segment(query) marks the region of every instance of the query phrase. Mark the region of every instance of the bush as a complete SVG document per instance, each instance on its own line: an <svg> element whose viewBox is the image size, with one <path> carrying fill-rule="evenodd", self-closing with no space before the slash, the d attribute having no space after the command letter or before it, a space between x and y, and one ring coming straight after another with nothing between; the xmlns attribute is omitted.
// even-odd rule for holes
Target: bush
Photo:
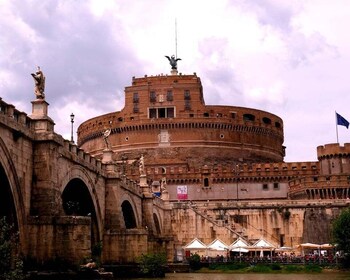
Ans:
<svg viewBox="0 0 350 280"><path fill-rule="evenodd" d="M266 265L257 265L252 267L249 270L249 272L266 273L268 273L272 271L271 267Z"/></svg>
<svg viewBox="0 0 350 280"><path fill-rule="evenodd" d="M289 265L285 266L285 271L290 273L299 272L303 270L303 266L293 265Z"/></svg>
<svg viewBox="0 0 350 280"><path fill-rule="evenodd" d="M322 272L322 268L318 265L312 264L310 265L306 265L305 268L305 272L315 272L319 273Z"/></svg>
<svg viewBox="0 0 350 280"><path fill-rule="evenodd" d="M18 240L18 235L14 230L13 226L8 224L5 217L0 219L0 280L20 280L24 278L23 269L23 262L19 259L17 254L18 250L16 245Z"/></svg>
<svg viewBox="0 0 350 280"><path fill-rule="evenodd" d="M159 253L161 254L148 254L142 255L139 259L140 267L142 275L143 273L145 276L154 277L164 277L165 273L166 258L165 254Z"/></svg>
<svg viewBox="0 0 350 280"><path fill-rule="evenodd" d="M201 263L200 256L198 254L194 254L190 256L189 261L190 268L193 270L199 270L201 267Z"/></svg>
<svg viewBox="0 0 350 280"><path fill-rule="evenodd" d="M272 264L271 267L272 270L277 271L282 270L282 267L278 264Z"/></svg>

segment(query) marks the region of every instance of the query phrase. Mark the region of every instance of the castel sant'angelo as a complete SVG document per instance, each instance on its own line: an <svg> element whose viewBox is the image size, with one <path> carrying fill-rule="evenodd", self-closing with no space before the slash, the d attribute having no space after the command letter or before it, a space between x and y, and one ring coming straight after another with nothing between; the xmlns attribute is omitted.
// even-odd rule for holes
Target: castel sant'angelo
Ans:
<svg viewBox="0 0 350 280"><path fill-rule="evenodd" d="M170 74L132 78L131 85L125 88L125 105L123 109L87 120L79 126L77 145L54 132L54 123L48 112L50 93L43 94L44 88L36 87L36 98L32 103L32 112L29 116L0 99L0 194L1 216L7 216L18 227L22 254L40 262L59 257L76 262L89 255L97 245L102 245L101 260L106 263L121 263L134 262L142 253L166 251L168 262L182 261L186 253L185 245L197 238L206 245L217 239L229 245L239 238L251 246L261 238L276 248L288 246L294 248L299 244L308 242L320 244L330 242L331 221L349 204L350 190L350 145L328 144L317 147L318 162L284 162L285 153L283 120L274 114L256 109L231 106L206 105L200 78L195 74L182 74L178 72L175 57L169 59L172 68Z"/></svg>

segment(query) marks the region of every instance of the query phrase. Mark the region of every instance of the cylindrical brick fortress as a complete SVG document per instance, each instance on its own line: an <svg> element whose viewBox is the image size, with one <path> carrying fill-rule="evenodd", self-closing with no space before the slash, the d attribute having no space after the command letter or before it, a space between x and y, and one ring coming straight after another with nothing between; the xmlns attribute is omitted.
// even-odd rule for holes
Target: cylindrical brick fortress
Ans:
<svg viewBox="0 0 350 280"><path fill-rule="evenodd" d="M129 158L138 158L142 153L149 163L161 163L165 165L181 164L186 163L195 166L228 162L282 162L284 157L283 136L283 120L275 115L264 111L248 108L229 106L211 106L205 105L202 85L199 77L195 75L166 75L138 78L133 78L131 86L125 88L125 106L122 110L93 118L81 124L78 129L78 145L86 151L98 157L102 155L102 151L107 147L103 137L104 131L110 128L111 132L108 138L111 148L115 153L116 160L127 154Z"/></svg>

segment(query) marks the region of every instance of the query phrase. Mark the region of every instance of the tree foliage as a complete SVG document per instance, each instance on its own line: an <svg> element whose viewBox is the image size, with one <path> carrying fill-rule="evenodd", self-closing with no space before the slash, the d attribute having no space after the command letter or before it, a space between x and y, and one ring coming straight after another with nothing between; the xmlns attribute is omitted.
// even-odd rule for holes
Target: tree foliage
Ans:
<svg viewBox="0 0 350 280"><path fill-rule="evenodd" d="M166 257L166 255L162 253L158 253L153 254L143 254L139 259L139 260L141 271L144 275L151 277L164 277L165 273Z"/></svg>
<svg viewBox="0 0 350 280"><path fill-rule="evenodd" d="M343 251L345 256L347 260L350 260L350 208L346 208L348 209L343 210L337 218L333 221L332 226L332 242L336 245L337 249Z"/></svg>
<svg viewBox="0 0 350 280"><path fill-rule="evenodd" d="M7 223L5 217L0 219L0 280L19 280L24 278L23 273L23 263L18 259L17 255L17 245L18 239L17 234L14 230L13 226Z"/></svg>

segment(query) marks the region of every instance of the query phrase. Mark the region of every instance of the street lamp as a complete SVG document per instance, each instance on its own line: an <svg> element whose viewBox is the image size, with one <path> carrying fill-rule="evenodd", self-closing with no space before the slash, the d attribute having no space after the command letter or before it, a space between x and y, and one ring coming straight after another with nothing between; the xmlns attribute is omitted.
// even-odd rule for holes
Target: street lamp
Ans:
<svg viewBox="0 0 350 280"><path fill-rule="evenodd" d="M73 129L74 117L75 117L73 113L70 115L71 121L71 142L74 143L73 134Z"/></svg>

